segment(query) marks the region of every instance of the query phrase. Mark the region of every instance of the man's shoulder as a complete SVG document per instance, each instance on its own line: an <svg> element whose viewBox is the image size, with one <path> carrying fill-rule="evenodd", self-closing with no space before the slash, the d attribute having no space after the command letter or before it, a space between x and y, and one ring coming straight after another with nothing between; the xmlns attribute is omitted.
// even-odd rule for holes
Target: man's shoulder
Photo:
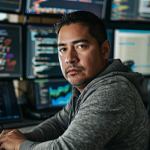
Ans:
<svg viewBox="0 0 150 150"><path fill-rule="evenodd" d="M106 75L102 77L96 78L92 81L94 82L91 82L91 87L89 88L93 89L92 88L99 91L100 89L100 91L107 90L107 91L110 90L116 91L114 90L119 89L122 87L122 89L127 88L129 87L131 83L128 79L123 76L116 73L117 72L113 72L111 73Z"/></svg>
<svg viewBox="0 0 150 150"><path fill-rule="evenodd" d="M122 104L122 102L124 103L125 102L124 99L129 96L130 98L134 98L134 94L133 92L135 91L134 87L130 81L124 77L120 75L114 75L116 76L111 75L111 76L103 78L96 78L95 81L93 80L94 81L86 92L84 99L89 99L89 101L95 102L93 103L97 102L99 103L100 101L106 103L108 102L113 103L118 103L119 100Z"/></svg>

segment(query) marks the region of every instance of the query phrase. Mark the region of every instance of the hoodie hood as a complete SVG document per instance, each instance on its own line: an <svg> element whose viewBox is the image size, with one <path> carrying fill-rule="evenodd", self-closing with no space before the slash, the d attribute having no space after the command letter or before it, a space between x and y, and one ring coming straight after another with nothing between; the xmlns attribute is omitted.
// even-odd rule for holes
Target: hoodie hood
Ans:
<svg viewBox="0 0 150 150"><path fill-rule="evenodd" d="M143 75L140 73L136 72L132 72L129 67L124 65L121 61L120 59L111 59L113 60L109 60L109 66L98 75L97 77L101 77L106 75L110 73L112 73L120 75L124 77L130 81L136 88L141 95L141 86L144 79Z"/></svg>
<svg viewBox="0 0 150 150"><path fill-rule="evenodd" d="M94 79L87 85L81 95L80 94L80 93L73 85L73 94L77 99L79 96L79 95L82 96L88 91L92 84L93 86L96 81L97 83L97 78L101 78L101 79L109 77L116 75L119 75L125 77L127 79L135 86L141 96L142 91L141 88L142 83L144 79L143 75L140 73L136 72L132 72L129 67L124 65L121 61L120 59L111 59L110 61L109 59L109 64L107 68L106 68Z"/></svg>

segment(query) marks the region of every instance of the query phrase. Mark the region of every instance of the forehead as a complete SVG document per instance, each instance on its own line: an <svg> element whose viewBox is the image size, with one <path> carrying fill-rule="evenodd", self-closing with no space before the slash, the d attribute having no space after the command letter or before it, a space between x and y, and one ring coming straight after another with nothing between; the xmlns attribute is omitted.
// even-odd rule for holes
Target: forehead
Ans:
<svg viewBox="0 0 150 150"><path fill-rule="evenodd" d="M83 25L79 23L73 23L69 25L64 25L60 30L60 31L58 35L58 43L62 42L66 42L76 40L82 38L86 39L91 37L89 33L88 26Z"/></svg>

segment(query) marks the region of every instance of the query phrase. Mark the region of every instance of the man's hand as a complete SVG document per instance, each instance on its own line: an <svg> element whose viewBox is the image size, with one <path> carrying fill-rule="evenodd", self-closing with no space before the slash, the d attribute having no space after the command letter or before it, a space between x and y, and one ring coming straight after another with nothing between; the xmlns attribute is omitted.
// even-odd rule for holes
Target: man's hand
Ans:
<svg viewBox="0 0 150 150"><path fill-rule="evenodd" d="M22 142L23 142L28 139L20 132L20 131L16 129L11 129L13 130L4 130L0 135L0 150L4 149L9 150L19 150L19 148Z"/></svg>

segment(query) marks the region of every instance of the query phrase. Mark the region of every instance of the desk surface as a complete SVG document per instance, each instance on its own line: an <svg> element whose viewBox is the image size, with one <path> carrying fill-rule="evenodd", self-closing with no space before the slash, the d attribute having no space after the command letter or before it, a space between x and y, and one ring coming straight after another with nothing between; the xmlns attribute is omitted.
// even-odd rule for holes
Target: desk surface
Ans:
<svg viewBox="0 0 150 150"><path fill-rule="evenodd" d="M15 128L19 129L28 127L35 126L39 124L45 120L41 120L27 119L22 119L21 121L10 123L3 124L3 128L6 129L17 129Z"/></svg>
<svg viewBox="0 0 150 150"><path fill-rule="evenodd" d="M25 133L29 131L37 125L33 125L31 126L20 128L17 129L23 133Z"/></svg>

